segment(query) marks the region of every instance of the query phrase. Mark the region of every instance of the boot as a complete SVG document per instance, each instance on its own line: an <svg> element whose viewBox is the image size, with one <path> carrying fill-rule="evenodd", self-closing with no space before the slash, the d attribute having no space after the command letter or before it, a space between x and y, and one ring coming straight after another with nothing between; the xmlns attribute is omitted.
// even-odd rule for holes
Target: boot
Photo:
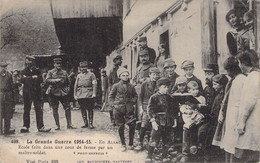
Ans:
<svg viewBox="0 0 260 163"><path fill-rule="evenodd" d="M88 110L89 122L89 127L90 129L94 129L93 122L93 118L94 114L93 110Z"/></svg>
<svg viewBox="0 0 260 163"><path fill-rule="evenodd" d="M69 109L65 111L65 114L67 122L67 129L77 129L72 125L71 120L71 113L70 109Z"/></svg>
<svg viewBox="0 0 260 163"><path fill-rule="evenodd" d="M82 116L84 124L81 128L87 128L88 127L88 123L86 110L81 109Z"/></svg>
<svg viewBox="0 0 260 163"><path fill-rule="evenodd" d="M111 123L114 127L116 125L115 122L114 118L113 111L109 111Z"/></svg>
<svg viewBox="0 0 260 163"><path fill-rule="evenodd" d="M7 135L14 134L15 132L15 130L14 129L10 129L10 125L12 123L10 121L12 120L8 119L4 119L4 134Z"/></svg>
<svg viewBox="0 0 260 163"><path fill-rule="evenodd" d="M59 114L57 113L53 113L54 118L56 125L55 131L56 130L60 130L60 125L59 118Z"/></svg>

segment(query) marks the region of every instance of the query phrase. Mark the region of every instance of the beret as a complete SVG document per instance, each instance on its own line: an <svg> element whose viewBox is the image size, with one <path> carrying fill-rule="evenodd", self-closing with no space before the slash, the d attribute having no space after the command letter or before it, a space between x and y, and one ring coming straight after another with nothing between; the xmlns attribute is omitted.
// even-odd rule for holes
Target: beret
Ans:
<svg viewBox="0 0 260 163"><path fill-rule="evenodd" d="M145 37L140 37L138 41L138 42L147 41L147 38Z"/></svg>
<svg viewBox="0 0 260 163"><path fill-rule="evenodd" d="M187 83L187 78L183 76L181 76L177 78L175 83L176 85L184 83Z"/></svg>
<svg viewBox="0 0 260 163"><path fill-rule="evenodd" d="M185 68L194 67L194 62L189 60L185 60L182 64L181 68L184 69Z"/></svg>
<svg viewBox="0 0 260 163"><path fill-rule="evenodd" d="M170 85L170 81L169 78L163 77L159 79L158 79L156 83L157 87L161 87L159 86L163 85L169 86Z"/></svg>
<svg viewBox="0 0 260 163"><path fill-rule="evenodd" d="M150 73L160 73L160 70L156 67L150 67L149 72Z"/></svg>
<svg viewBox="0 0 260 163"><path fill-rule="evenodd" d="M175 60L174 62L171 58L169 58L165 60L163 66L163 68L171 66L176 66Z"/></svg>
<svg viewBox="0 0 260 163"><path fill-rule="evenodd" d="M123 67L119 67L119 69L117 71L117 75L119 78L121 74L125 72L127 72L129 75L129 71L125 68Z"/></svg>
<svg viewBox="0 0 260 163"><path fill-rule="evenodd" d="M221 85L225 85L224 86L227 84L228 80L228 79L225 75L221 74L216 74L218 75L213 76L212 80L217 83Z"/></svg>

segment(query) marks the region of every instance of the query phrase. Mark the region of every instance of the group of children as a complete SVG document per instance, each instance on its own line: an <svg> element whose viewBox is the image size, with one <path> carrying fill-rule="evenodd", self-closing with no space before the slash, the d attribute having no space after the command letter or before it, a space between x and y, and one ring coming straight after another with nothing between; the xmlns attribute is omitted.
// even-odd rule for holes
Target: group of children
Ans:
<svg viewBox="0 0 260 163"><path fill-rule="evenodd" d="M190 156L199 153L205 159L207 154L206 150L210 143L206 143L206 139L210 141L208 137L208 130L214 126L214 122L211 122L212 110L213 101L217 94L222 92L228 80L225 75L216 74L217 65L208 65L205 71L210 89L206 94L202 87L201 81L193 74L194 68L194 62L187 60L183 62L182 67L185 73L184 77L175 73L176 66L175 62L170 58L165 60L163 66L164 74L156 67L149 68L149 76L142 84L140 94L137 94L134 85L130 84L129 79L129 73L127 69L121 67L117 70L117 74L120 80L118 83L114 84L109 94L109 102L113 109L116 123L119 127L119 134L122 145L122 151L131 150L140 151L144 149L144 138L147 132L150 131L149 137L147 162L151 162L154 158L154 151L160 144L162 148L162 154L160 158L163 162L167 162L174 158L168 154L175 150L175 140L182 139L182 154L178 161L185 162L189 160ZM138 114L140 115L141 126L139 130L139 142L135 148L133 143L135 130ZM124 126L126 123L129 127L129 145L127 149L124 134ZM203 96L213 96L212 98Z"/></svg>

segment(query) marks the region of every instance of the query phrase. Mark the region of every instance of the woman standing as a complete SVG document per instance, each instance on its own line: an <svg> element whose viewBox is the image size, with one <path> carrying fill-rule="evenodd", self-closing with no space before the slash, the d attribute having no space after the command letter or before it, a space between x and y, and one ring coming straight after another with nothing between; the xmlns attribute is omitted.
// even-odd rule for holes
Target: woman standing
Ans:
<svg viewBox="0 0 260 163"><path fill-rule="evenodd" d="M80 62L80 71L81 71L77 76L75 83L74 90L74 97L76 101L77 99L80 106L80 107L84 123L85 124L81 127L83 128L87 128L89 125L90 130L94 128L93 123L93 117L94 115L93 110L94 106L94 102L93 98L97 97L96 96L97 90L97 81L95 76L94 73L88 71L87 68L88 64L87 61L82 61L84 62ZM88 120L87 118L87 114L86 110L88 110ZM88 126L88 121L89 120L89 124Z"/></svg>

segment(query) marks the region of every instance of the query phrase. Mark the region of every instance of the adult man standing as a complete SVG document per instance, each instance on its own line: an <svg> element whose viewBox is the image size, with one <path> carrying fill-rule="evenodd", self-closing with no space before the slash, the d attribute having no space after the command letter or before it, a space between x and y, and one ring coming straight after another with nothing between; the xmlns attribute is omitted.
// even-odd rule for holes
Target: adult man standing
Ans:
<svg viewBox="0 0 260 163"><path fill-rule="evenodd" d="M13 116L14 106L15 106L14 102L13 85L12 75L6 69L6 68L8 64L5 62L1 61L0 64L0 112L1 122L0 124L1 134L3 133L2 130L2 119L4 119L4 134L6 135L15 133L15 131L14 129L10 129L11 120Z"/></svg>
<svg viewBox="0 0 260 163"><path fill-rule="evenodd" d="M59 102L61 102L65 111L65 114L67 122L67 128L70 129L75 129L71 122L71 111L70 104L68 99L68 95L70 88L70 81L67 72L61 68L62 59L60 58L56 58L52 61L54 61L54 69L50 70L47 75L46 78L46 83L50 85L47 91L50 97L50 104L53 110L53 115L55 120L56 126L55 130L60 130L59 116L58 112Z"/></svg>
<svg viewBox="0 0 260 163"><path fill-rule="evenodd" d="M114 84L119 82L120 80L117 75L117 71L120 66L121 66L122 62L122 56L119 54L113 57L113 64L114 64L113 68L110 72L108 76L108 86L110 91L113 85ZM109 107L109 111L111 122L114 126L115 125L114 114L113 116L113 111L112 107L109 106L108 109Z"/></svg>
<svg viewBox="0 0 260 163"><path fill-rule="evenodd" d="M147 38L145 37L140 37L140 39L138 40L140 48L140 51L145 50L147 50L148 51L149 59L150 62L153 63L155 62L156 55L155 50L147 46ZM139 66L140 62L140 60L138 60L137 66Z"/></svg>
<svg viewBox="0 0 260 163"><path fill-rule="evenodd" d="M21 131L21 133L29 132L30 124L30 112L32 103L34 103L36 118L37 128L39 132L48 132L52 129L46 129L44 128L43 117L43 111L42 104L43 102L41 89L41 85L40 85L43 81L40 70L36 68L34 63L35 59L33 56L26 56L26 67L21 72L21 83L23 83L23 94L24 102L23 127L20 131Z"/></svg>

